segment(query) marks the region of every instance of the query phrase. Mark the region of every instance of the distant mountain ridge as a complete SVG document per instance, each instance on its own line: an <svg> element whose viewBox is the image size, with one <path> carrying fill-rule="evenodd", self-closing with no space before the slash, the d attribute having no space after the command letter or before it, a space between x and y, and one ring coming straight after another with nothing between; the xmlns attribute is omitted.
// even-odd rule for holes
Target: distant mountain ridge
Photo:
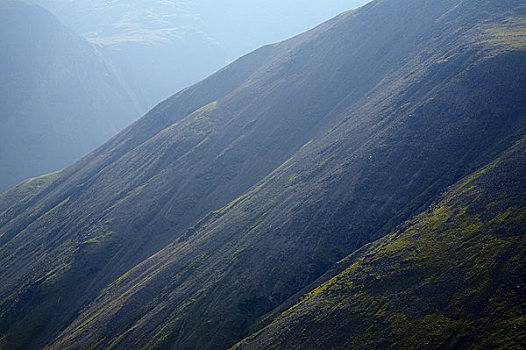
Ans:
<svg viewBox="0 0 526 350"><path fill-rule="evenodd" d="M98 51L90 44L59 23L51 14L42 8L19 1L5 0L0 2L0 46L2 50L0 56L0 191L4 191L28 178L62 169L97 147L140 116L132 93Z"/></svg>
<svg viewBox="0 0 526 350"><path fill-rule="evenodd" d="M367 0L348 0L314 1L305 6L301 0L290 0L286 2L274 0L258 3L235 0L177 0L155 1L116 0L112 1L96 0L85 1L67 0L28 0L48 9L65 24L97 46L117 64L122 73L140 95L142 104L148 109L180 90L205 78L230 62L262 45L281 40L309 28L341 11L364 4Z"/></svg>
<svg viewBox="0 0 526 350"><path fill-rule="evenodd" d="M286 323L298 318L293 309L273 324L278 315L314 289L297 308L301 315L319 311L318 305L332 295L316 293L319 284L343 273L338 267L387 242L378 257L407 238L404 221L425 219L425 212L442 194L451 199L449 187L476 174L497 159L507 165L484 171L493 176L481 194L480 203L491 203L491 191L499 186L513 195L490 213L497 215L522 208L520 192L524 185L521 148L526 129L526 89L525 6L514 1L383 0L342 15L292 39L254 51L201 82L171 97L97 150L58 174L25 182L0 197L0 274L5 282L0 287L0 330L7 348L144 348L163 349L228 348L255 334L240 346L266 347L275 338L293 347L313 340L304 335L293 341L303 326ZM318 338L321 346L345 345L354 338L342 338L326 329ZM447 236L435 243L445 252L456 242ZM439 229L426 231L425 242L443 234ZM363 266L382 270L372 257ZM524 265L519 259L509 270L518 272ZM454 197L470 202L471 191ZM332 323L333 315L329 312L318 315ZM414 307L426 317L429 309ZM485 236L477 232L476 238L484 243ZM513 240L523 239L520 230ZM452 254L462 262L465 256ZM368 336L382 335L375 330ZM516 300L525 302L521 293Z"/></svg>

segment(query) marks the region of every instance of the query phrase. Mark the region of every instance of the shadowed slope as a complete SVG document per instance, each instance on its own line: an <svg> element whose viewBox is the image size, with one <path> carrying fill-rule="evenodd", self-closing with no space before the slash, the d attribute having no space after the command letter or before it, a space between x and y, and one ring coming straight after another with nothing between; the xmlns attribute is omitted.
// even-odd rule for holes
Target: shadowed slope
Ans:
<svg viewBox="0 0 526 350"><path fill-rule="evenodd" d="M3 284L0 288L3 316L0 329L13 335L17 340L39 342L39 334L45 339L58 330L98 291L129 268L179 236L201 216L224 205L245 191L287 159L331 120L330 112L340 100L350 93L344 89L333 89L318 96L318 89L329 86L334 76L326 74L335 68L322 64L323 57L309 57L297 54L300 49L307 47L316 52L322 37L332 24L328 23L318 29L276 46L267 46L239 60L203 82L181 92L158 106L142 119L97 150L30 193L26 193L27 183L0 198L0 205L4 210L0 219L2 233L0 237ZM353 94L360 97L366 92L364 87ZM19 200L16 195L21 189L25 200ZM382 75L378 72L373 78L380 80ZM344 60L337 65L348 66ZM358 82L366 82L368 75Z"/></svg>
<svg viewBox="0 0 526 350"><path fill-rule="evenodd" d="M317 135L260 182L226 206L211 213L183 234L174 233L174 242L119 278L100 294L62 334L51 348L83 347L93 343L98 347L225 348L249 333L259 319L318 278L337 261L361 246L390 232L393 226L416 214L448 186L494 158L525 134L525 54L522 47L495 41L490 28L501 26L509 17L524 15L521 5L488 1L482 7L474 1L410 2L382 1L341 16L310 33L282 45L300 42L295 55L272 56L286 67L289 57L294 61L287 82L294 86L300 80L303 88L290 95L286 93L290 85L279 90L289 103L265 105L270 111L275 106L289 115L310 100L309 111L326 98L323 93L346 90L346 95L336 100ZM306 122L295 114L291 127L267 135L270 140L289 140L291 131ZM255 80L248 87L258 88L250 101L258 101L266 91ZM378 18L389 18L385 27L373 25ZM297 70L306 56L312 67ZM265 139L265 134L253 134L250 143ZM315 86L320 95L313 99L308 91ZM265 81L267 89L283 82L279 79L272 83ZM305 81L310 71L323 73ZM233 95L215 105L216 111ZM265 155L273 154L273 148L266 148ZM273 77L275 65L266 73ZM392 19L385 14L397 13Z"/></svg>

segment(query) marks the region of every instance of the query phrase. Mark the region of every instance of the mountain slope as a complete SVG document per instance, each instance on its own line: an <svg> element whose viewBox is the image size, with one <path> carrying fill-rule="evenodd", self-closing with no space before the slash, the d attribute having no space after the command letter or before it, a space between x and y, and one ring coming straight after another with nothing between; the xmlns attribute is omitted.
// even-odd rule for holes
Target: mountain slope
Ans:
<svg viewBox="0 0 526 350"><path fill-rule="evenodd" d="M0 4L0 64L0 191L4 191L25 179L60 169L69 165L113 136L139 116L133 100L121 81L95 48L59 23L52 15L42 8L19 1L3 0Z"/></svg>
<svg viewBox="0 0 526 350"><path fill-rule="evenodd" d="M405 224L396 232L368 245L339 264L344 266L344 271L312 291L262 331L237 345L235 349L318 349L322 348L343 349L374 349L397 348L412 349L433 348L470 349L521 348L526 338L525 310L526 306L526 280L523 272L526 247L526 140L523 139L495 161L451 187L440 202Z"/></svg>
<svg viewBox="0 0 526 350"><path fill-rule="evenodd" d="M477 27L454 41L449 36L441 39L452 43L443 50L459 51L463 44L469 48L458 60L446 61L442 55L432 56L420 66L410 60L403 68L415 73L401 87L399 78L390 80L368 94L369 102L360 101L362 107L338 115L344 120L335 128L315 139L245 195L206 218L183 237L114 282L63 334L64 339L55 344L56 348L99 341L102 348L111 344L117 347L140 346L189 348L198 347L223 348L248 331L252 323L318 277L333 263L366 242L388 232L391 225L414 213L443 188L493 158L524 133L524 108L521 97L523 52L508 52L483 44L471 44L469 40L480 34ZM429 6L441 15L451 9L443 4ZM450 15L458 21L465 8L457 6L458 12ZM489 80L505 90L487 89ZM513 100L513 109L497 111ZM353 23L348 17L342 16L339 23ZM370 11L371 17L378 14L367 7L361 11ZM355 20L359 12L345 15Z"/></svg>
<svg viewBox="0 0 526 350"><path fill-rule="evenodd" d="M389 233L394 226L420 212L445 188L495 158L524 135L526 123L524 28L525 7L513 1L445 1L385 1L376 1L356 11L344 14L294 39L253 52L200 83L173 96L102 147L59 174L25 183L0 197L0 272L5 282L0 288L0 329L8 348L26 347L75 348L89 347L226 348L252 333L260 319L324 274L333 264L365 244Z"/></svg>

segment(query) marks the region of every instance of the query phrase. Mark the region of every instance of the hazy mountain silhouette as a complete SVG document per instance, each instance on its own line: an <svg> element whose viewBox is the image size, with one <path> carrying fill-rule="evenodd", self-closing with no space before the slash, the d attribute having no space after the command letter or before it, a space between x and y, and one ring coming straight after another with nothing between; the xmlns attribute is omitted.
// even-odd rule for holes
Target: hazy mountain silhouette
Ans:
<svg viewBox="0 0 526 350"><path fill-rule="evenodd" d="M0 192L5 190L28 178L64 168L97 147L138 118L139 112L130 93L96 49L90 44L63 26L47 11L37 6L18 1L0 1L0 63Z"/></svg>
<svg viewBox="0 0 526 350"><path fill-rule="evenodd" d="M496 256L523 241L524 203L523 139L526 128L526 6L512 0L377 0L357 10L343 14L295 38L254 51L201 82L171 97L97 150L61 172L25 182L0 197L0 330L6 348L136 348L225 349L270 325L243 344L260 348L299 345L313 341L295 321L308 314L305 328L317 334L314 317L351 326L356 319L320 307L325 301L338 303L333 280L319 291L319 284L329 279L362 278L364 283L344 290L363 296L362 310L342 309L363 316L370 327L362 339L342 336L323 323L315 348L352 344L378 346L407 344L411 325L424 318L430 325L465 320L447 313L453 309L435 293L429 306L420 300L433 292L432 285L417 291L409 282L437 275L436 288L449 278L448 293L462 292L466 273L475 276L486 263L473 264L465 251L457 254L453 248L469 237L456 237L431 213L446 206L451 230L461 230L471 211L491 231L472 230L465 247L494 242L496 233L509 236L504 245L493 250ZM480 302L482 310L503 324L488 328L477 323L485 317L468 319L465 328L476 335L487 330L504 333L516 314L502 314L491 304ZM374 306L388 307L373 298L397 292L398 287L412 300L397 299L383 321L400 337L373 342L390 334L375 322ZM514 292L512 285L497 281L482 292L500 299ZM414 233L407 227L434 223L438 224L421 232L423 256L413 252ZM507 273L513 277L524 266L522 260L510 258ZM277 315L313 289L302 303L271 325ZM470 304L460 297L455 311L471 314ZM441 257L460 262L444 265L442 276L438 262ZM443 342L453 336L446 330L432 338ZM511 299L524 304L522 287ZM401 285L389 285L391 269ZM509 335L508 341L517 341L520 333ZM407 302L415 309L403 314ZM378 276L378 285L366 282ZM483 210L495 201L494 210ZM407 253L407 263L399 256Z"/></svg>
<svg viewBox="0 0 526 350"><path fill-rule="evenodd" d="M364 4L368 0L346 0L314 1L307 4L301 0L290 0L286 1L270 0L260 3L237 0L178 0L160 1L118 0L111 1L99 0L80 1L74 0L29 0L50 10L64 23L78 33L97 45L114 61L128 81L140 95L142 104L149 109L179 90L204 78L230 62L262 45L281 40L310 28L341 11Z"/></svg>

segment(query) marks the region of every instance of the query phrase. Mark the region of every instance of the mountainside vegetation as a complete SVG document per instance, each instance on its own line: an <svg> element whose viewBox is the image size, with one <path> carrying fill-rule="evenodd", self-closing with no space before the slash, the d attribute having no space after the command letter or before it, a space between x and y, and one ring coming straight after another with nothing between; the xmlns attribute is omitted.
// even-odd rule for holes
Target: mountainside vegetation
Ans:
<svg viewBox="0 0 526 350"><path fill-rule="evenodd" d="M526 256L526 139L523 138L500 158L458 182L444 194L442 200L403 225L393 233L365 246L359 251L339 262L341 272L306 295L300 302L284 312L262 331L238 344L234 349L325 349L383 349L387 348L414 349L430 348L451 349L521 349L526 339L526 279L523 272Z"/></svg>
<svg viewBox="0 0 526 350"><path fill-rule="evenodd" d="M376 0L355 11L344 13L312 30L278 44L265 46L238 60L207 79L174 95L91 154L60 172L27 181L0 196L0 349L99 349L225 349L233 346L255 348L405 347L429 347L504 344L520 344L524 308L524 258L524 139L526 128L526 49L524 44L526 5L512 0Z"/></svg>
<svg viewBox="0 0 526 350"><path fill-rule="evenodd" d="M140 116L132 93L115 71L96 48L57 21L50 13L36 5L30 5L23 1L1 0L0 5L0 101L0 193L29 178L62 169L102 144Z"/></svg>

